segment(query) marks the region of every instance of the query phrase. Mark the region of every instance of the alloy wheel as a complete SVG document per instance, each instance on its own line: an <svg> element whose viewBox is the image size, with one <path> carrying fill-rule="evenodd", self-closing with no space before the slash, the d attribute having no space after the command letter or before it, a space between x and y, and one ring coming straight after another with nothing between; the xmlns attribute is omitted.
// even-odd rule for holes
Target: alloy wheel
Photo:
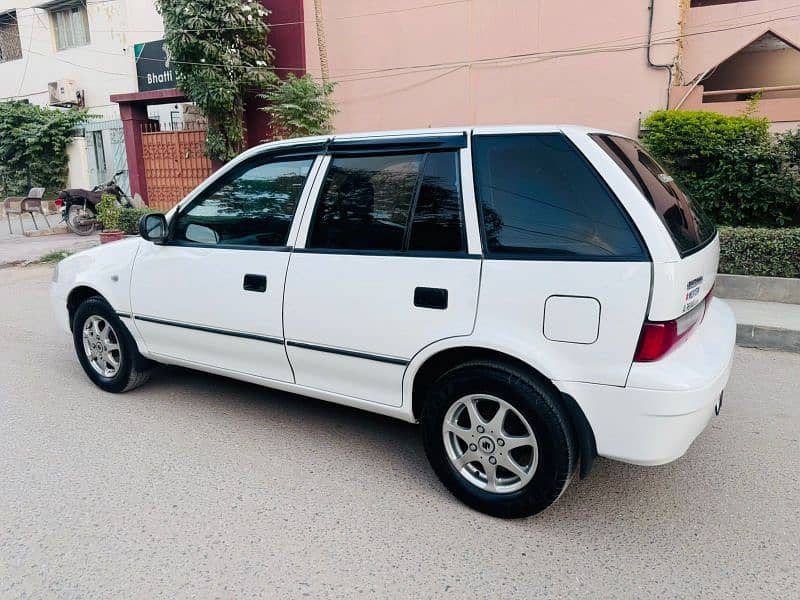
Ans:
<svg viewBox="0 0 800 600"><path fill-rule="evenodd" d="M536 471L539 458L538 444L532 428L522 414L506 401L495 396L482 394L471 394L456 400L447 411L442 426L442 433L446 452L451 464L463 479L482 490L499 494L506 494L519 490L529 483Z"/></svg>
<svg viewBox="0 0 800 600"><path fill-rule="evenodd" d="M121 351L119 339L111 324L101 316L93 315L85 320L82 333L83 346L86 356L93 369L102 376L108 378L113 378L120 369L121 359Z"/></svg>

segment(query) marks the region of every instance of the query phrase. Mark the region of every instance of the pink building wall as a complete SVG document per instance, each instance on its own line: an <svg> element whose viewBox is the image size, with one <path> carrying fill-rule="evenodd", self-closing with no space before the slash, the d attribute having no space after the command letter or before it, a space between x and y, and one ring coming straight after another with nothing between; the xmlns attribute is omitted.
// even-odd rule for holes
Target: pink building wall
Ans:
<svg viewBox="0 0 800 600"><path fill-rule="evenodd" d="M689 84L696 78L737 52L765 33L770 31L794 46L800 47L800 7L795 0L755 0L688 9L686 17L678 83ZM770 118L776 131L782 131L800 126L800 91L766 95L759 103L758 114ZM673 88L671 95L671 106L687 110L708 110L730 115L741 114L745 107L746 102L703 102L704 87L701 83L695 87L686 85ZM788 66L784 73L776 74L773 69L764 69L760 86L791 83L800 84L800 69L793 67L797 64L794 60L783 57L780 62Z"/></svg>
<svg viewBox="0 0 800 600"><path fill-rule="evenodd" d="M689 9L686 16L686 24L681 65L684 81L688 82L694 77L707 69L716 65L766 32L770 31L800 47L800 7L796 0L754 0ZM796 76L800 80L800 72Z"/></svg>
<svg viewBox="0 0 800 600"><path fill-rule="evenodd" d="M635 135L640 115L667 106L667 72L648 66L645 45L649 14L647 0L615 0L611 3L586 0L468 0L448 2L429 0L322 0L331 79L339 82L334 95L340 111L335 120L336 131L357 131L450 125L557 122L585 123ZM673 62L681 7L677 0L656 0L653 30L673 39L652 48L653 62ZM307 71L318 77L320 71L313 0L304 0Z"/></svg>

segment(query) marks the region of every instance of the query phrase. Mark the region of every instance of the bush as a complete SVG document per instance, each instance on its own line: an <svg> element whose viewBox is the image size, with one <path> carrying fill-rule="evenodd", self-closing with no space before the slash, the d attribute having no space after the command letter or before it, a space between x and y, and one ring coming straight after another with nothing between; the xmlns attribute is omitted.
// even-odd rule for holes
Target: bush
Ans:
<svg viewBox="0 0 800 600"><path fill-rule="evenodd" d="M144 215L154 211L148 208L122 208L119 217L119 227L125 234L134 235L138 234L138 225L141 218Z"/></svg>
<svg viewBox="0 0 800 600"><path fill-rule="evenodd" d="M689 193L717 223L732 226L762 226L783 227L795 223L800 205L800 176L789 167L788 153L784 147L774 143L763 143L751 144L737 141L729 144L725 156L714 162L714 169L706 174L704 178L689 178Z"/></svg>
<svg viewBox="0 0 800 600"><path fill-rule="evenodd" d="M74 129L88 117L84 110L65 110L40 107L25 101L0 102L0 188L3 195L26 195L31 187L45 187L47 193L46 197L50 197L61 188L66 180L68 163L67 148L74 134Z"/></svg>
<svg viewBox="0 0 800 600"><path fill-rule="evenodd" d="M718 159L730 144L736 142L762 143L769 140L769 120L744 116L732 117L710 112L663 110L654 113L646 119L644 126L646 130L644 140L649 149L661 160L674 169L699 173L707 170L709 161Z"/></svg>
<svg viewBox="0 0 800 600"><path fill-rule="evenodd" d="M719 272L732 274L783 277L800 277L800 228L769 229L757 228L738 228L723 227L719 228L721 245Z"/></svg>
<svg viewBox="0 0 800 600"><path fill-rule="evenodd" d="M796 168L800 169L800 128L780 134L778 138L780 144L787 153L791 164Z"/></svg>
<svg viewBox="0 0 800 600"><path fill-rule="evenodd" d="M785 226L800 222L800 171L798 167L798 139L795 134L773 137L769 132L768 120L745 115L733 117L708 112L658 111L645 120L646 133L643 141L653 154L671 170L672 174L694 201L720 225L741 226Z"/></svg>
<svg viewBox="0 0 800 600"><path fill-rule="evenodd" d="M97 206L97 219L101 224L105 231L115 231L119 230L120 215L122 210L115 196L111 194L103 194L100 201Z"/></svg>

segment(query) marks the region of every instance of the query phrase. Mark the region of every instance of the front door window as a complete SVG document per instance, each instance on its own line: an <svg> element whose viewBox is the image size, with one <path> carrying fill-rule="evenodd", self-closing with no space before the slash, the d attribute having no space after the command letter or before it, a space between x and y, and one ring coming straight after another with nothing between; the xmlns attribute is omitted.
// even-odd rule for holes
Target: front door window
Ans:
<svg viewBox="0 0 800 600"><path fill-rule="evenodd" d="M286 245L290 228L313 158L308 157L265 162L244 164L235 169L195 200L177 216L172 238L176 242L216 245L271 247Z"/></svg>

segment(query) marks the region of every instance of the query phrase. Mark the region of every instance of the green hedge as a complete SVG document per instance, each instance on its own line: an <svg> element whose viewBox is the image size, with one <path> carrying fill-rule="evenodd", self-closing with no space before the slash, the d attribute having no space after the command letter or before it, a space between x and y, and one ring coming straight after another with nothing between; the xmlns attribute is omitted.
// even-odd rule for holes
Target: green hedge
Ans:
<svg viewBox="0 0 800 600"><path fill-rule="evenodd" d="M783 277L800 277L800 228L769 229L763 228L740 228L720 227L721 250L719 272L731 274Z"/></svg>
<svg viewBox="0 0 800 600"><path fill-rule="evenodd" d="M138 224L140 219L143 215L154 211L147 208L123 208L120 213L119 217L118 226L125 234L135 235L138 234Z"/></svg>
<svg viewBox="0 0 800 600"><path fill-rule="evenodd" d="M666 167L702 210L712 217L717 224L740 227L788 227L800 225L800 135L796 132L776 136L769 133L769 120L747 116L726 116L714 113L669 110L656 112L645 121L644 143Z"/></svg>

